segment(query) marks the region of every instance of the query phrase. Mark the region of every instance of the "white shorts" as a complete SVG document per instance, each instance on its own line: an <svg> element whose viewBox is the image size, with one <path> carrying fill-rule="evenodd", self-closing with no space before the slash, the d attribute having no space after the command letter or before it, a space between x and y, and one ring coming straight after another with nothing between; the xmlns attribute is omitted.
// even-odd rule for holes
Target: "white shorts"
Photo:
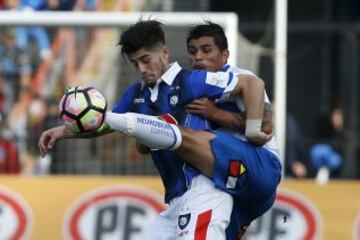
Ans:
<svg viewBox="0 0 360 240"><path fill-rule="evenodd" d="M154 222L147 230L141 239L148 240L168 240L172 239L183 240L225 240L225 230L229 223L233 205L233 199L231 195L215 188L213 182L203 175L199 175L192 180L189 190L182 196L171 201L169 208L160 214Z"/></svg>
<svg viewBox="0 0 360 240"><path fill-rule="evenodd" d="M180 210L180 205L179 207L181 197L177 197L177 198L171 200L171 201L168 208L164 211L160 213L151 225L145 230L144 234L142 234L141 240L175 240L177 221L177 213L179 208Z"/></svg>

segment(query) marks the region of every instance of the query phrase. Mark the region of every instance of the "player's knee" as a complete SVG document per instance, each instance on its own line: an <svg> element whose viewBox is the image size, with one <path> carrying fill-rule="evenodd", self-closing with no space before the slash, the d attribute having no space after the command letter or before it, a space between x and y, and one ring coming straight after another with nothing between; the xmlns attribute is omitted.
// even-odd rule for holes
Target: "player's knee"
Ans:
<svg viewBox="0 0 360 240"><path fill-rule="evenodd" d="M182 141L181 148L184 149L188 149L195 145L197 141L196 136L196 131L193 130L188 128L181 128Z"/></svg>
<svg viewBox="0 0 360 240"><path fill-rule="evenodd" d="M208 143L209 141L215 137L216 136L212 133L205 131L194 130L187 128L181 128L182 140L182 147L185 148L194 148L194 146L202 145L204 142Z"/></svg>

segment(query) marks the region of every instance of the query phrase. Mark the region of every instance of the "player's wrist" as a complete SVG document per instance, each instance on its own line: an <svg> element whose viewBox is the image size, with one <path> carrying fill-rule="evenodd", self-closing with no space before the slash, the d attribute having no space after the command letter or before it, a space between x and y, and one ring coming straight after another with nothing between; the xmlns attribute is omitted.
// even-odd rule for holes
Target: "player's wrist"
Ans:
<svg viewBox="0 0 360 240"><path fill-rule="evenodd" d="M245 136L249 138L253 137L258 136L258 135L261 131L262 119L247 119L245 123Z"/></svg>

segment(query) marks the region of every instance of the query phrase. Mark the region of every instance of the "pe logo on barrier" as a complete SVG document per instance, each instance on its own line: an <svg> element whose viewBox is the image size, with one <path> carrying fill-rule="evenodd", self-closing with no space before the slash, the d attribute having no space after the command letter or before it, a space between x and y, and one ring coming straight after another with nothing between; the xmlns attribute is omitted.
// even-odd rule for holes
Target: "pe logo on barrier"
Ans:
<svg viewBox="0 0 360 240"><path fill-rule="evenodd" d="M29 239L30 230L32 229L32 216L30 208L22 197L18 194L7 188L0 187L0 239Z"/></svg>
<svg viewBox="0 0 360 240"><path fill-rule="evenodd" d="M322 231L322 220L318 210L314 204L308 199L298 193L286 190L280 190L277 194L275 203L271 210L269 211L263 216L252 223L245 234L247 240L287 239L291 239L314 240L321 239Z"/></svg>
<svg viewBox="0 0 360 240"><path fill-rule="evenodd" d="M65 217L63 228L65 239L79 240L86 239L128 239L133 240L140 239L141 234L153 221L158 214L166 208L160 195L143 188L132 186L113 186L109 187L102 187L87 193L76 200L68 210Z"/></svg>

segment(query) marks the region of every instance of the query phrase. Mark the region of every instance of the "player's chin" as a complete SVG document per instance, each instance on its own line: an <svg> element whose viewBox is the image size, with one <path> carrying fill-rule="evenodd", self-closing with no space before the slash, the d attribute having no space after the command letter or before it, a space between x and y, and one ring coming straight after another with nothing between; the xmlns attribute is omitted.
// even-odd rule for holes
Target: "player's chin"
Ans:
<svg viewBox="0 0 360 240"><path fill-rule="evenodd" d="M206 65L205 64L201 64L197 63L198 64L193 64L193 68L196 69L201 69L199 70L203 69L206 69Z"/></svg>
<svg viewBox="0 0 360 240"><path fill-rule="evenodd" d="M143 79L143 83L144 81L145 85L150 86L155 85L155 84L157 80L156 78L152 77L148 76L150 77L144 77Z"/></svg>

